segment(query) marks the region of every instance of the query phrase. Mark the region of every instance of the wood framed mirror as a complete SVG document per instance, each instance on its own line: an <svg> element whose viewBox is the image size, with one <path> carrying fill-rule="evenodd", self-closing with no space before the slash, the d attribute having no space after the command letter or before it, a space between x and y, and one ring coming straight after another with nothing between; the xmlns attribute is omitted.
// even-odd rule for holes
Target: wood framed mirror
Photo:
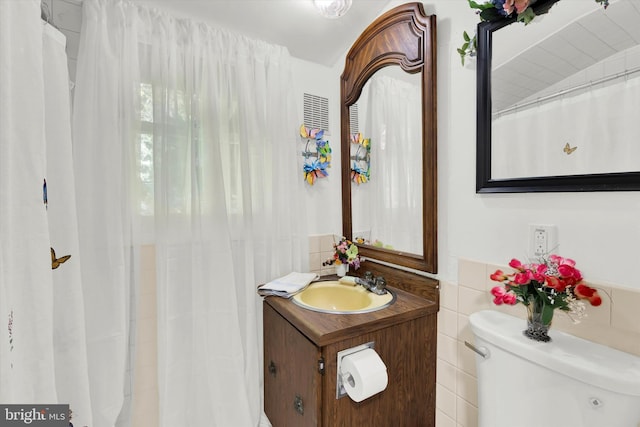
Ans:
<svg viewBox="0 0 640 427"><path fill-rule="evenodd" d="M347 54L344 70L341 76L341 153L342 199L343 235L354 242L353 200L353 192L375 180L380 180L388 178L385 174L371 175L369 182L358 185L352 179L352 165L350 109L359 99L367 83L387 67L399 67L402 73L416 75L418 82L416 89L420 95L416 108L420 109L418 123L409 125L419 135L411 152L420 154L407 154L407 164L410 156L417 157L420 178L417 185L407 185L418 203L419 223L411 225L408 239L418 241L418 249L413 252L395 244L393 231L386 237L384 246L371 243L377 240L374 230L365 242L357 242L360 253L363 257L431 273L437 273L437 179L436 156L437 141L436 78L436 16L426 15L422 4L415 2L398 6L381 15L361 34ZM394 172L399 175L393 179L406 180L406 170L400 167ZM378 159L374 153L370 159L373 170ZM379 142L374 135L371 140L372 146ZM386 144L393 144L395 140L389 139Z"/></svg>
<svg viewBox="0 0 640 427"><path fill-rule="evenodd" d="M576 2L553 0L539 0L532 6L536 14L547 13L544 19L536 18L527 26L517 23L515 18L477 24L477 132L476 193L639 191L640 184L640 159L633 116L638 114L637 109L620 105L638 105L631 101L624 103L623 99L637 99L633 91L640 88L640 34L637 30L637 21L640 17L640 5L634 0L618 0L605 9L594 1ZM517 77L517 85L509 77Z"/></svg>

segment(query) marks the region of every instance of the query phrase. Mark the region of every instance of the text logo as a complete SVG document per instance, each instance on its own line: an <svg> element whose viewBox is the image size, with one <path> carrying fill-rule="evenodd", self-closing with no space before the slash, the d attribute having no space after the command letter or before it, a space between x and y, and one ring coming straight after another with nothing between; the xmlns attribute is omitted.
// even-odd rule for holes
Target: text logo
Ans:
<svg viewBox="0 0 640 427"><path fill-rule="evenodd" d="M28 404L21 405L13 404L6 405L0 403L0 427L15 427L19 426L44 427L69 427L69 405L56 404L52 405Z"/></svg>

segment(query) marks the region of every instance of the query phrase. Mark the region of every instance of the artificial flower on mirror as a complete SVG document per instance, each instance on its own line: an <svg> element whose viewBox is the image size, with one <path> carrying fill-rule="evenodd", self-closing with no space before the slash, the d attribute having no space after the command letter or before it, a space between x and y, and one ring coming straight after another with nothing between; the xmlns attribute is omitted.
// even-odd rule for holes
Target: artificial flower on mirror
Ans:
<svg viewBox="0 0 640 427"><path fill-rule="evenodd" d="M522 22L526 25L535 19L535 17L548 13L550 8L560 0L547 2L544 7L538 7L534 13L533 7L539 0L491 0L484 3L479 3L473 0L468 0L469 6L476 11L479 16L481 21L495 22L500 20L511 19L515 18L517 22ZM463 45L457 51L461 57L462 66L464 65L465 57L475 57L477 49L477 42L476 35L471 36L465 30L463 33ZM595 0L595 2L601 5L606 9L609 5L609 0Z"/></svg>
<svg viewBox="0 0 640 427"><path fill-rule="evenodd" d="M306 139L305 150L301 152L304 159L303 169L304 179L309 185L314 185L317 178L323 178L328 176L327 168L330 167L332 150L330 146L329 141L323 140L324 130L306 127L303 123L300 128L300 134L301 138Z"/></svg>
<svg viewBox="0 0 640 427"><path fill-rule="evenodd" d="M363 138L362 133L352 133L350 136L350 140L351 144L355 144L356 146L355 154L351 156L352 161L351 172L351 180L357 184L367 183L370 179L370 162L371 142L370 138Z"/></svg>

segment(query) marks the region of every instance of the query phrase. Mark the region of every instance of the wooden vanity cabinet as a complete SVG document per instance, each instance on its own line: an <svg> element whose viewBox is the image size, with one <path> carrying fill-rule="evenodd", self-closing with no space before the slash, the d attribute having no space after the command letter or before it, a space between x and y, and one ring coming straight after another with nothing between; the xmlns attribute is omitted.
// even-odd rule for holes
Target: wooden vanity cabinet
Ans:
<svg viewBox="0 0 640 427"><path fill-rule="evenodd" d="M284 426L314 427L319 426L320 407L320 393L322 376L320 370L321 350L267 304L264 304L263 318L264 322L264 340L265 344L264 353L265 366L264 377L264 395L265 409L273 427Z"/></svg>
<svg viewBox="0 0 640 427"><path fill-rule="evenodd" d="M435 388L437 304L398 289L393 289L397 297L396 302L388 308L373 313L350 315L338 315L313 312L297 306L288 300L276 297L266 297L263 307L264 333L264 392L265 412L274 427L403 427L435 427ZM369 342L374 342L374 348L386 365L389 379L386 390L358 403L346 396L336 400L337 364L337 352Z"/></svg>

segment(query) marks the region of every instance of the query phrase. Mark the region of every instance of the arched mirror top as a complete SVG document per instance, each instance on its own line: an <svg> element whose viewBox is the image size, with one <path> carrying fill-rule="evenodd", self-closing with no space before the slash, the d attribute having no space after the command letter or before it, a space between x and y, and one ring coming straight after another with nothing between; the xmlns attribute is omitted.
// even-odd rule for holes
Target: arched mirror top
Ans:
<svg viewBox="0 0 640 427"><path fill-rule="evenodd" d="M372 23L355 42L346 57L344 70L341 77L341 151L343 234L349 239L353 238L353 223L350 136L350 106L358 101L367 82L383 67L398 66L407 73L419 74L421 111L420 117L415 125L419 136L415 144L420 144L422 175L421 188L415 188L417 199L421 201L420 224L416 224L415 231L416 240L421 242L420 254L359 243L359 252L363 257L437 274L437 235L436 126L436 17L432 15L427 16L421 3L415 2L401 5L389 10ZM377 159L372 155L372 165ZM373 176L371 180L382 178Z"/></svg>
<svg viewBox="0 0 640 427"><path fill-rule="evenodd" d="M421 72L429 61L426 55L431 49L431 44L435 39L435 16L426 17L422 3L408 3L390 10L381 16L368 27L355 42L347 55L341 81L342 85L343 101L350 105L357 101L365 84L375 72L388 65L398 65L405 71L411 73Z"/></svg>

